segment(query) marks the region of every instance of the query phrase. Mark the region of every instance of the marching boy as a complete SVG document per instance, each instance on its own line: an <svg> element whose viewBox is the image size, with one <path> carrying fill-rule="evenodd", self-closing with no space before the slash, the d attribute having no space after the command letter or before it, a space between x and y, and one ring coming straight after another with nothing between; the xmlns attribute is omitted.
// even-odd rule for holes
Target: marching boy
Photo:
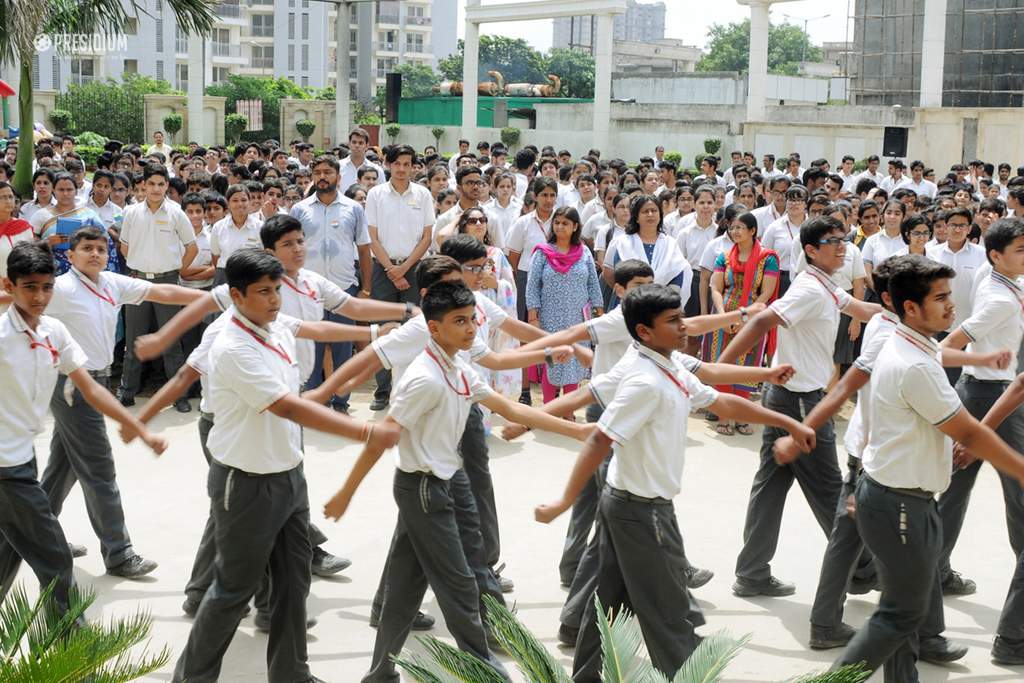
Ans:
<svg viewBox="0 0 1024 683"><path fill-rule="evenodd" d="M458 444L472 405L478 402L508 419L575 438L584 439L590 428L559 419L510 401L492 390L460 355L472 347L477 336L477 300L472 291L460 282L439 282L425 292L421 307L430 335L426 347L406 369L394 391L391 409L383 425L401 428L393 489L399 515L387 564L387 588L370 670L362 681L367 683L399 680L391 657L401 651L428 585L432 589L458 646L485 662L507 679L506 671L489 650L478 602L478 587L466 559L453 506L450 478L462 467ZM360 455L342 489L325 505L325 515L339 520L362 480L382 454L383 448L371 444Z"/></svg>

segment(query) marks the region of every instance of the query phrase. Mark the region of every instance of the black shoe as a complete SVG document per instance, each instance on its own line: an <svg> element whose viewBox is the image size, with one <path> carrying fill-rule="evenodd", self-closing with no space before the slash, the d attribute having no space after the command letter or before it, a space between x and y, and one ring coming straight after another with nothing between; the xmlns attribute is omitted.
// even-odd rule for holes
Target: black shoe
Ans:
<svg viewBox="0 0 1024 683"><path fill-rule="evenodd" d="M976 583L972 580L963 577L959 572L951 570L949 575L942 583L941 588L944 596L964 596L974 594L977 589Z"/></svg>
<svg viewBox="0 0 1024 683"><path fill-rule="evenodd" d="M389 404L389 397L375 397L370 405L370 410L376 412L385 410Z"/></svg>
<svg viewBox="0 0 1024 683"><path fill-rule="evenodd" d="M125 407L131 407L135 405L135 400L134 395L127 394L123 392L119 391L117 394L117 400Z"/></svg>
<svg viewBox="0 0 1024 683"><path fill-rule="evenodd" d="M852 595L861 595L866 594L874 590L880 590L880 585L876 574L875 576L868 580L860 580L855 577L850 580L847 592Z"/></svg>
<svg viewBox="0 0 1024 683"><path fill-rule="evenodd" d="M182 397L175 401L174 406L175 410L180 413L188 413L192 411L192 407L190 403L187 398Z"/></svg>
<svg viewBox="0 0 1024 683"><path fill-rule="evenodd" d="M510 593L514 591L514 584L512 580L502 576L501 573L505 568L505 564L503 563L492 570L502 593Z"/></svg>
<svg viewBox="0 0 1024 683"><path fill-rule="evenodd" d="M578 637L580 629L569 626L564 624L560 624L558 632L558 641L563 645L570 647L575 647Z"/></svg>
<svg viewBox="0 0 1024 683"><path fill-rule="evenodd" d="M434 626L436 622L434 617L421 611L419 611L413 621L411 629L415 631L424 631L431 630ZM368 625L372 628L378 628L380 617L379 613L372 611Z"/></svg>
<svg viewBox="0 0 1024 683"><path fill-rule="evenodd" d="M1024 639L1018 640L1010 640L1001 636L996 636L991 651L992 661L998 664L1007 665L1019 665L1024 664Z"/></svg>
<svg viewBox="0 0 1024 683"><path fill-rule="evenodd" d="M311 570L314 575L321 577L328 577L336 574L351 566L351 560L333 555L317 547L313 551Z"/></svg>
<svg viewBox="0 0 1024 683"><path fill-rule="evenodd" d="M691 566L686 569L687 587L691 589L697 589L707 584L714 576L714 572L707 569L702 569Z"/></svg>
<svg viewBox="0 0 1024 683"><path fill-rule="evenodd" d="M347 415L349 414L350 408L348 405L344 405L339 403L332 403L328 406L335 411Z"/></svg>
<svg viewBox="0 0 1024 683"><path fill-rule="evenodd" d="M78 558L86 556L89 550L84 546L75 544L69 542L68 545L72 558Z"/></svg>
<svg viewBox="0 0 1024 683"><path fill-rule="evenodd" d="M136 579L151 573L159 566L155 561L145 559L138 555L134 555L120 564L112 568L107 569L106 574L128 579Z"/></svg>
<svg viewBox="0 0 1024 683"><path fill-rule="evenodd" d="M825 627L812 624L810 633L809 646L811 649L820 650L831 649L845 646L852 639L856 632L856 630L847 624L841 622L837 627Z"/></svg>
<svg viewBox="0 0 1024 683"><path fill-rule="evenodd" d="M770 577L767 581L753 581L741 578L737 578L732 587L733 594L739 597L752 597L756 596L779 597L788 596L795 593L795 584L784 582L774 577Z"/></svg>
<svg viewBox="0 0 1024 683"><path fill-rule="evenodd" d="M258 610L254 619L255 628L260 632L269 633L271 625L271 617L270 613L261 611ZM317 624L317 618L310 616L307 618L306 625L307 631Z"/></svg>
<svg viewBox="0 0 1024 683"><path fill-rule="evenodd" d="M519 403L528 406L532 406L532 396L530 390L522 391L518 400Z"/></svg>
<svg viewBox="0 0 1024 683"><path fill-rule="evenodd" d="M935 664L949 663L963 658L968 653L968 648L939 635L921 639L919 645L919 660Z"/></svg>

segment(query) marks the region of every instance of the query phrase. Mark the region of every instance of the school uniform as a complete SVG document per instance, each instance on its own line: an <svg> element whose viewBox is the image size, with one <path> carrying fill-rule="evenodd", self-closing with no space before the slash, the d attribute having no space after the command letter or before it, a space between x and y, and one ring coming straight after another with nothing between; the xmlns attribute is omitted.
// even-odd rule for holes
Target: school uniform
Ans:
<svg viewBox="0 0 1024 683"><path fill-rule="evenodd" d="M835 666L864 662L871 671L884 666L884 680L888 683L917 682L918 629L939 590L937 569L942 543L942 521L933 495L949 486L952 467L952 443L937 428L960 412L962 404L946 378L937 359L938 347L932 339L900 324L880 352L871 380L870 436L863 457L864 475L856 487L856 524L864 542L874 555L882 589L878 609L851 642Z"/></svg>
<svg viewBox="0 0 1024 683"><path fill-rule="evenodd" d="M816 445L810 454L786 466L776 465L772 450L776 439L786 435L784 430L766 426L763 432L759 466L752 485L743 536L745 541L736 563L737 586L763 586L772 579L769 563L775 554L786 497L794 481L798 482L822 531L829 535L841 486L841 478L836 459L834 426L831 419L817 430ZM806 270L795 277L788 292L769 307L781 321L778 331L778 345L771 367L791 363L797 373L785 386L769 385L762 402L765 407L799 420L821 400L833 372L832 355L841 312L852 298L834 283L826 273L811 264Z"/></svg>
<svg viewBox="0 0 1024 683"><path fill-rule="evenodd" d="M213 582L206 593L172 678L175 683L217 680L222 660L248 602L259 586L268 565L274 588L270 598L271 629L268 647L268 681L275 682L305 681L309 676L306 646L306 602L311 576L312 547L309 536L309 503L302 463L301 432L298 424L274 415L267 409L285 395L298 393L300 381L293 334L280 322L258 327L236 310L210 348L209 407L217 418L207 440L212 459L208 482L214 520L216 551Z"/></svg>
<svg viewBox="0 0 1024 683"><path fill-rule="evenodd" d="M230 214L213 224L210 230L209 244L212 256L217 258L217 265L214 279L216 284L222 284L226 282L226 264L231 255L242 249L263 249L260 234L262 222L257 213L248 215L242 226L237 226Z"/></svg>
<svg viewBox="0 0 1024 683"><path fill-rule="evenodd" d="M120 240L127 250L125 262L132 276L152 283L177 284L182 260L183 249L195 242L194 230L189 220L178 204L167 198L154 213L145 201L128 206L124 210ZM122 399L132 399L140 389L142 364L133 352L135 339L164 325L180 310L179 306L149 302L144 302L125 311L125 349L120 391ZM183 347L179 340L171 343L163 355L164 372L168 378L173 377L184 361Z"/></svg>
<svg viewBox="0 0 1024 683"><path fill-rule="evenodd" d="M636 358L626 370L614 398L598 421L598 428L615 443L600 501L601 515L597 596L605 607L617 611L628 604L638 617L653 666L667 675L673 675L698 645L693 626L687 618L691 606L684 574L682 540L672 500L679 492L686 445L687 417L691 409L709 406L717 400L718 392L704 385L675 362L641 345ZM601 662L600 635L593 601L584 616L574 658L573 677L576 683L600 682Z"/></svg>
<svg viewBox="0 0 1024 683"><path fill-rule="evenodd" d="M908 247L903 239L902 234L898 233L890 238L883 229L868 238L861 247L863 260L867 263L877 266L890 257L898 255L900 251Z"/></svg>
<svg viewBox="0 0 1024 683"><path fill-rule="evenodd" d="M768 203L765 206L753 209L751 212L757 220L758 230L758 239L762 238L769 226L786 215L785 209L780 212L776 211L774 203Z"/></svg>
<svg viewBox="0 0 1024 683"><path fill-rule="evenodd" d="M54 420L49 456L41 481L55 515L60 516L64 501L76 482L81 484L89 520L99 539L105 567L109 570L136 556L127 528L104 416L90 405L62 371L49 398ZM47 310L49 315L61 321L87 356L83 366L101 386L108 387L118 316L123 305L137 305L144 301L152 286L149 282L104 271L95 282L73 268L55 279L53 296ZM6 562L6 551L0 553L0 563Z"/></svg>
<svg viewBox="0 0 1024 683"><path fill-rule="evenodd" d="M861 474L861 459L870 431L870 407L873 399L869 384L858 390L856 406L847 428L844 444L847 454L848 471L839 496L833 524L819 574L819 579L810 616L811 625L826 629L833 629L841 626L847 589L864 549L864 545L853 517L846 513L846 499L854 493ZM869 320L864 329L862 350L852 367L872 375L880 352L899 323L898 317L887 309ZM871 577L859 577L863 580Z"/></svg>
<svg viewBox="0 0 1024 683"><path fill-rule="evenodd" d="M530 266L534 250L540 245L547 242L552 229L552 217L542 222L537 216L536 210L520 217L513 222L509 230L505 244L506 253L513 251L520 253L519 262L514 276L517 293L517 308L519 319L525 321L527 317L526 304L526 292Z"/></svg>
<svg viewBox="0 0 1024 683"><path fill-rule="evenodd" d="M977 288L971 316L959 326L970 340L967 351L983 353L1006 349L1017 352L1024 337L1024 290L1019 283L993 271ZM939 510L943 523L944 536L940 565L940 577L945 581L950 574L949 557L957 541L966 513L971 491L982 464L980 460L954 473L952 483L939 499ZM1016 376L1017 359L1013 358L1008 368L1003 370L984 367L966 366L956 386L956 391L965 408L980 421ZM1013 477L999 473L1006 507L1007 528L1011 547L1018 558L1024 550L1024 490ZM1020 452L1024 447L1024 407L1017 407L995 431L1012 448Z"/></svg>
<svg viewBox="0 0 1024 683"><path fill-rule="evenodd" d="M431 340L398 380L389 415L403 427L395 455L396 468L393 490L399 512L384 579L387 591L382 607L370 670L363 678L364 683L393 682L400 680L391 657L401 652L429 584L444 615L446 625L460 649L475 656L507 680L505 669L489 649L480 609L478 589L464 551L454 507L451 480L463 465L457 451L458 435L469 416L470 406L493 395L493 391L458 353L453 359Z"/></svg>
<svg viewBox="0 0 1024 683"><path fill-rule="evenodd" d="M867 278L861 250L855 244L847 243L842 266L832 274L831 278L837 286L852 295L855 281ZM864 336L863 332L854 342L849 340L849 328L853 318L845 314L841 314L835 342L833 359L836 364L842 366L849 366L860 353ZM795 275L807 268L806 256L799 241L793 242L791 256L793 267L792 274Z"/></svg>
<svg viewBox="0 0 1024 683"><path fill-rule="evenodd" d="M785 295L795 274L793 270L794 266L792 258L793 243L800 244L800 225L794 225L786 214L784 214L769 226L761 239L761 244L763 248L776 251L779 257L779 296Z"/></svg>
<svg viewBox="0 0 1024 683"><path fill-rule="evenodd" d="M62 529L37 478L37 465L33 445L34 437L44 430L44 420L49 400L60 373L69 374L84 366L87 360L85 353L60 321L48 316L41 316L35 330L31 330L16 307L12 305L0 317L0 343L5 351L0 356L0 382L6 394L0 408L0 535L3 539L5 557L0 572L0 601L13 585L22 558L28 563L43 588L54 581L54 599L62 610L67 608L68 592L74 585L71 555Z"/></svg>

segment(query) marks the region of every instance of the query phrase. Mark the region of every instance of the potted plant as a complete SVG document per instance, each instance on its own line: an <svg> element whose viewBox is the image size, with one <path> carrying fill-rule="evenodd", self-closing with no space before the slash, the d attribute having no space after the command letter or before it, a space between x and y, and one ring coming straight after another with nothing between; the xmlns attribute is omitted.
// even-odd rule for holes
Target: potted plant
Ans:
<svg viewBox="0 0 1024 683"><path fill-rule="evenodd" d="M444 127L436 126L431 129L431 132L435 140L435 148L440 152L440 140L443 136L445 132Z"/></svg>
<svg viewBox="0 0 1024 683"><path fill-rule="evenodd" d="M397 122L388 123L385 127L385 131L387 134L391 143L394 144L396 139L400 133L401 129L401 125Z"/></svg>
<svg viewBox="0 0 1024 683"><path fill-rule="evenodd" d="M308 142L310 137L312 136L315 130L316 126L314 122L308 119L302 119L297 121L295 125L296 129L302 138L304 142Z"/></svg>
<svg viewBox="0 0 1024 683"><path fill-rule="evenodd" d="M500 134L500 139L511 152L517 145L519 143L521 132L519 128L509 126L501 129Z"/></svg>
<svg viewBox="0 0 1024 683"><path fill-rule="evenodd" d="M182 129L183 123L183 117L177 113L171 113L164 117L162 122L163 122L164 129L173 143L176 134Z"/></svg>
<svg viewBox="0 0 1024 683"><path fill-rule="evenodd" d="M50 112L49 117L58 132L70 132L73 125L73 118L70 111L62 109L55 109Z"/></svg>
<svg viewBox="0 0 1024 683"><path fill-rule="evenodd" d="M241 134L244 132L248 125L248 119L243 114L236 113L226 115L224 124L225 134L229 140L236 144L240 141Z"/></svg>

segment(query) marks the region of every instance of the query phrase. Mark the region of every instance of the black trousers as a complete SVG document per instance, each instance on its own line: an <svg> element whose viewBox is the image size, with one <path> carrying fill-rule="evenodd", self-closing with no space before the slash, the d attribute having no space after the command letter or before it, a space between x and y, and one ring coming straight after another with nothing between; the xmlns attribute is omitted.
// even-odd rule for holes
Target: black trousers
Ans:
<svg viewBox="0 0 1024 683"><path fill-rule="evenodd" d="M749 499L743 536L744 544L737 559L736 574L738 578L754 581L767 581L771 576L770 562L777 548L785 502L789 491L794 481L798 482L819 525L827 537L831 530L842 483L837 461L833 422L830 420L818 430L815 449L809 454L788 465L780 466L775 462L772 450L775 441L787 433L783 430L773 427L764 427L759 466L754 478ZM765 393L763 401L764 406L800 421L822 399L823 391L797 393L776 385L770 385Z"/></svg>
<svg viewBox="0 0 1024 683"><path fill-rule="evenodd" d="M941 598L937 568L943 538L942 523L935 501L901 493L883 487L864 477L857 486L857 526L865 543L874 556L882 587L878 609L858 632L834 667L863 662L871 672L883 666L885 683L913 683L917 681L918 631L928 612L930 601Z"/></svg>
<svg viewBox="0 0 1024 683"><path fill-rule="evenodd" d="M218 679L222 661L248 603L261 583L268 565L275 585L270 597L271 627L267 648L268 678L269 683L294 683L308 678L306 631L306 601L310 585L312 549L309 538L309 507L306 481L301 465L284 472L266 475L254 475L214 462L210 466L208 486L214 517L216 552L213 582L203 598L188 640L177 663L172 680L176 683L212 683Z"/></svg>
<svg viewBox="0 0 1024 683"><path fill-rule="evenodd" d="M582 557L586 549L597 514L600 489L597 475L588 481L572 506L570 519L559 565L559 574L562 585L571 586ZM597 403L591 403L586 410L586 419L588 423L597 423L603 411Z"/></svg>
<svg viewBox="0 0 1024 683"><path fill-rule="evenodd" d="M142 364L134 353L134 340L163 326L180 310L181 306L148 302L125 307L125 348L120 389L123 394L134 397L140 391ZM181 339L172 342L162 356L165 374L168 380L173 378L185 360ZM156 284L178 284L178 274L176 271L150 281Z"/></svg>
<svg viewBox="0 0 1024 683"><path fill-rule="evenodd" d="M463 460L463 468L468 478L476 504L487 566L496 566L500 557L500 537L493 482L489 467L489 449L487 443L482 410L479 405L474 403L471 408L459 445L459 453Z"/></svg>
<svg viewBox="0 0 1024 683"><path fill-rule="evenodd" d="M489 650L480 611L477 581L467 562L457 521L450 483L427 473L407 473L396 469L393 490L399 513L386 571L386 590L370 670L362 680L366 683L382 682L397 683L400 679L391 657L401 652L428 585L434 593L448 629L460 649L473 655L491 667L508 681L508 675L501 663Z"/></svg>
<svg viewBox="0 0 1024 683"><path fill-rule="evenodd" d="M42 588L54 581L53 598L58 608L65 612L68 605L68 592L74 584L72 558L62 529L37 478L37 463L34 457L29 462L11 467L0 467L0 533L11 559L0 574L0 602L4 599L12 586L22 559L30 566Z"/></svg>
<svg viewBox="0 0 1024 683"><path fill-rule="evenodd" d="M399 303L412 303L418 305L420 301L419 288L415 274L416 270L415 266L406 274L405 278L411 286L407 289L399 291L388 277L382 266L375 259L373 263L371 286L372 298L379 301ZM390 397L391 389L391 370L383 369L375 373L376 387L374 394L375 399L386 400Z"/></svg>
<svg viewBox="0 0 1024 683"><path fill-rule="evenodd" d="M682 540L672 503L663 499L639 499L606 486L600 500L599 551L600 563L596 593L604 609L617 613L626 608L637 616L653 666L667 676L672 677L697 646L693 623L689 619L691 600L684 576ZM573 680L577 683L598 683L601 679L601 645L595 604L592 600L587 606L577 643L573 667Z"/></svg>

